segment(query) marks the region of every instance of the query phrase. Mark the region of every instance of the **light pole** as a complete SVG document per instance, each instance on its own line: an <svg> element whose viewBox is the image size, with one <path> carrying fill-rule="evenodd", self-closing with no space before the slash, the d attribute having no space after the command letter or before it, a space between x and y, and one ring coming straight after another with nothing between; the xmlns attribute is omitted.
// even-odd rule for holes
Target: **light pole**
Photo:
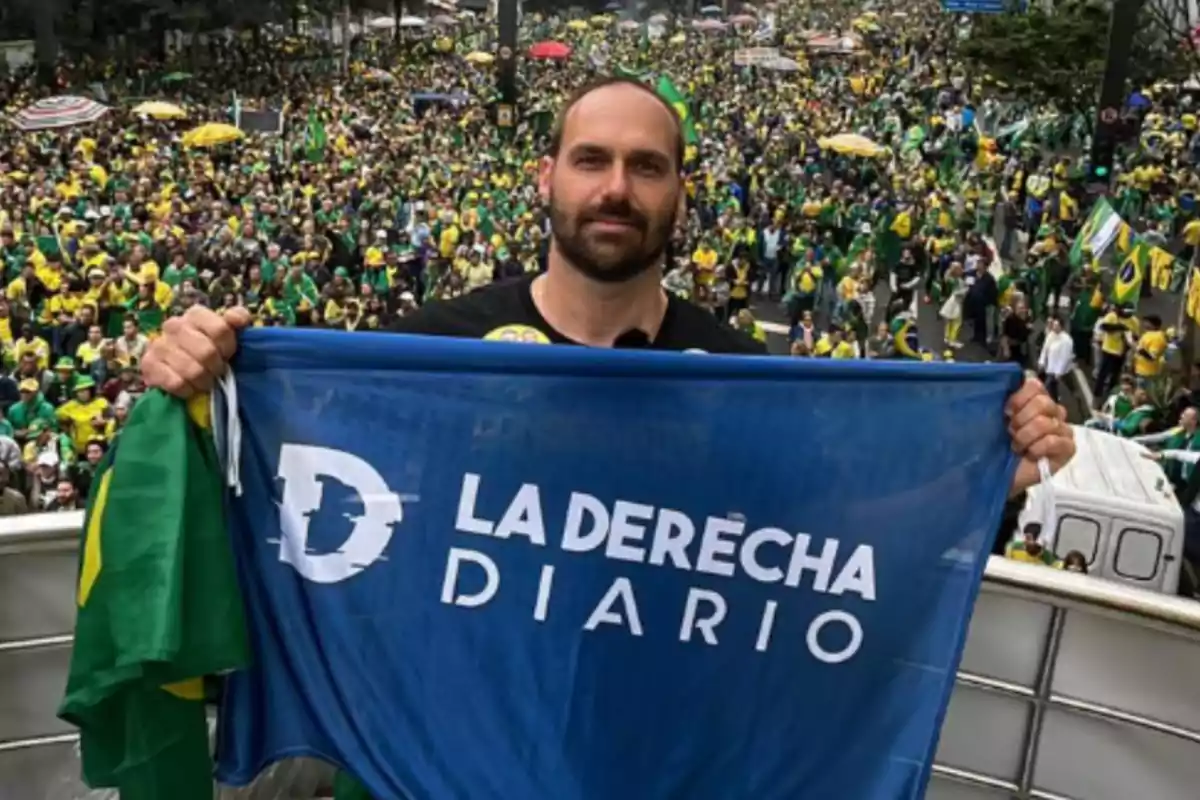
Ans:
<svg viewBox="0 0 1200 800"><path fill-rule="evenodd" d="M1087 183L1089 191L1098 194L1108 192L1111 182L1114 158L1121 122L1121 114L1126 98L1130 59L1137 27L1137 20L1143 0L1114 0L1110 21L1108 48L1104 76L1101 88L1090 156Z"/></svg>
<svg viewBox="0 0 1200 800"><path fill-rule="evenodd" d="M498 46L496 59L497 85L499 96L496 112L496 122L499 127L506 129L512 129L516 127L518 95L516 83L516 66L518 54L518 34L520 11L520 0L498 0L497 7Z"/></svg>

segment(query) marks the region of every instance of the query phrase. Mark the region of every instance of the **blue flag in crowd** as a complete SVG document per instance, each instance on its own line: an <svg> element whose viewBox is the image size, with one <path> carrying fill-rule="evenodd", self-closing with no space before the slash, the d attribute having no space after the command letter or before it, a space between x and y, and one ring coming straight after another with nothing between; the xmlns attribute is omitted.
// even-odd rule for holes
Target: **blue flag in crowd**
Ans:
<svg viewBox="0 0 1200 800"><path fill-rule="evenodd" d="M219 749L220 780L243 785L274 760L308 754L354 773L379 800L771 800L789 798L918 799L924 791L976 592L1014 467L1001 407L1021 378L1015 367L818 361L639 352L308 331L255 330L246 335L236 363L242 494L232 502L231 525L254 645L255 666L228 681Z"/></svg>

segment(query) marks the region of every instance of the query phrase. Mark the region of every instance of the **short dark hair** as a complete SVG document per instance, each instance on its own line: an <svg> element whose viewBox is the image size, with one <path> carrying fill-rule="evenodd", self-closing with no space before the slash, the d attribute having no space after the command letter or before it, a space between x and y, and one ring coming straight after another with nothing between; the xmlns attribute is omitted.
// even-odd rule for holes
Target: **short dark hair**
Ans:
<svg viewBox="0 0 1200 800"><path fill-rule="evenodd" d="M615 76L609 76L588 83L576 91L562 108L555 122L547 152L550 157L557 158L561 147L563 132L566 120L573 107L590 93L609 86L624 85L635 87L653 97L664 108L669 111L671 117L674 121L674 155L676 166L681 171L683 167L685 144L682 121L674 107L653 89L640 81L631 78Z"/></svg>

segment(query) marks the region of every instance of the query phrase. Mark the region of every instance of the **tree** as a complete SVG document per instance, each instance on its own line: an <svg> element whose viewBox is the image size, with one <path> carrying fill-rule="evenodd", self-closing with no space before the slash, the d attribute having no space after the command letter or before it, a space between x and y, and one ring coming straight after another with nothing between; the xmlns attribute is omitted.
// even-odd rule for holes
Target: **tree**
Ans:
<svg viewBox="0 0 1200 800"><path fill-rule="evenodd" d="M1111 4L1102 0L1061 0L1048 9L1041 3L1030 3L1027 10L975 18L970 34L958 46L958 55L978 71L1010 87L1016 95L1038 102L1050 102L1064 113L1088 112L1094 107L1103 76L1108 43ZM1145 86L1160 80L1178 81L1190 75L1197 67L1196 50L1187 28L1187 0L1151 0L1141 8L1129 70L1131 87Z"/></svg>

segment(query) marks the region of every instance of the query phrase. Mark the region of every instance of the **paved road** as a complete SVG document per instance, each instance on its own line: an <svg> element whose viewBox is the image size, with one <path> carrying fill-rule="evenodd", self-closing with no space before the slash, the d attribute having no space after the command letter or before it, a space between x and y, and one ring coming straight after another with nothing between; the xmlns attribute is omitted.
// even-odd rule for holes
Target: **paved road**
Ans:
<svg viewBox="0 0 1200 800"><path fill-rule="evenodd" d="M786 313L779 303L761 301L752 306L752 311L768 332L768 347L773 354L788 354ZM937 313L939 307L935 304L919 304L917 324L919 343L921 347L940 356L944 349L944 323ZM1091 401L1090 392L1077 394L1067 391L1062 398L1072 422L1079 424L1089 417L1088 405ZM1159 313L1167 323L1172 325L1178 304L1177 298L1164 295L1151 301L1157 305L1144 305L1141 313ZM983 362L989 360L990 355L984 348L968 343L954 354L958 362ZM881 282L876 289L876 313L869 330L874 330L875 325L884 320L889 291L885 282Z"/></svg>

